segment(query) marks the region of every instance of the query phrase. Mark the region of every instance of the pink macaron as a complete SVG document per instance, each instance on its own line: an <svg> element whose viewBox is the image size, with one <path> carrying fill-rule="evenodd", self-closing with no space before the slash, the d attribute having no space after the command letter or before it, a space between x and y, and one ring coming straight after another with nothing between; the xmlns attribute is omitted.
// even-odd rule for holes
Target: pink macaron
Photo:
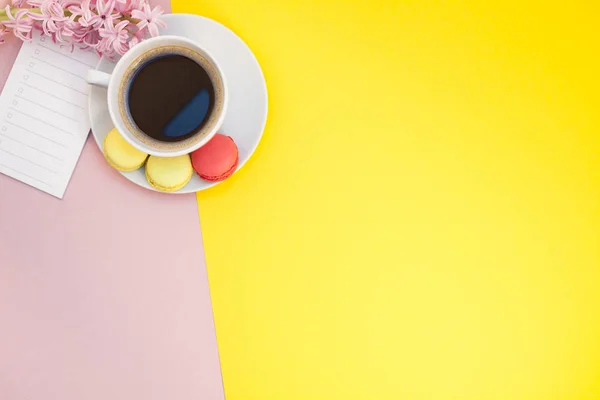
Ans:
<svg viewBox="0 0 600 400"><path fill-rule="evenodd" d="M194 169L202 179L212 182L218 182L226 179L232 175L236 170L238 163L238 148L232 138L221 134L216 134L209 142L191 154L192 165Z"/></svg>

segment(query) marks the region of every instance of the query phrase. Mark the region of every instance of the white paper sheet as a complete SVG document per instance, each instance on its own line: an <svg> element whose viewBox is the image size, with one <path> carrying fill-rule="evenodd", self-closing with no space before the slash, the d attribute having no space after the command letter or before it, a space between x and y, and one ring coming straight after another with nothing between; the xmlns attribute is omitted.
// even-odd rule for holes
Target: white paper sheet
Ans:
<svg viewBox="0 0 600 400"><path fill-rule="evenodd" d="M97 64L98 56L94 53L57 44L36 32L32 43L24 43L12 69L0 98L0 172L59 198L63 197L89 132L90 126L87 108L89 88L85 80L86 72Z"/></svg>

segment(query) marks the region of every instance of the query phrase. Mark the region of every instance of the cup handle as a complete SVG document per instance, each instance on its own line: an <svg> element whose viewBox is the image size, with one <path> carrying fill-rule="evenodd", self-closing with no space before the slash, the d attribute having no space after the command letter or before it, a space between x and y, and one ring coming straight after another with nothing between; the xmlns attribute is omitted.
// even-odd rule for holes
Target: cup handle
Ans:
<svg viewBox="0 0 600 400"><path fill-rule="evenodd" d="M89 84L93 85L108 88L111 76L111 75L100 71L94 70L89 70L87 74L86 80Z"/></svg>

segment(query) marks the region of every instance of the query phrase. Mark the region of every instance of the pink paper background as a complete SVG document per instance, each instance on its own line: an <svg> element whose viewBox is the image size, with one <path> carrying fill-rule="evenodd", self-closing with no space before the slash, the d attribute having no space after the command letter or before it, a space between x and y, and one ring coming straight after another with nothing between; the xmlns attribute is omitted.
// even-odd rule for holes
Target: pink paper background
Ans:
<svg viewBox="0 0 600 400"><path fill-rule="evenodd" d="M0 400L75 400L190 399L221 400L224 396L195 195L172 196L150 192L131 184L108 166L90 136L63 200L59 200L24 184L0 174ZM20 44L12 39L0 48L0 89L2 88ZM168 1L162 5L170 10Z"/></svg>

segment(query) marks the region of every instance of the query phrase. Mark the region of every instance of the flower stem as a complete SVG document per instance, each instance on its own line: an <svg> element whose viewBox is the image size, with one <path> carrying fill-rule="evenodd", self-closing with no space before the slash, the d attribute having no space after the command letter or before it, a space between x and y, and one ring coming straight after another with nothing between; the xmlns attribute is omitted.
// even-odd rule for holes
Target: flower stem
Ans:
<svg viewBox="0 0 600 400"><path fill-rule="evenodd" d="M3 21L9 20L9 19L4 8L0 8L0 22ZM11 8L10 11L13 16L21 9L19 8ZM37 13L41 12L40 11L40 8L32 8L27 10L30 12Z"/></svg>

